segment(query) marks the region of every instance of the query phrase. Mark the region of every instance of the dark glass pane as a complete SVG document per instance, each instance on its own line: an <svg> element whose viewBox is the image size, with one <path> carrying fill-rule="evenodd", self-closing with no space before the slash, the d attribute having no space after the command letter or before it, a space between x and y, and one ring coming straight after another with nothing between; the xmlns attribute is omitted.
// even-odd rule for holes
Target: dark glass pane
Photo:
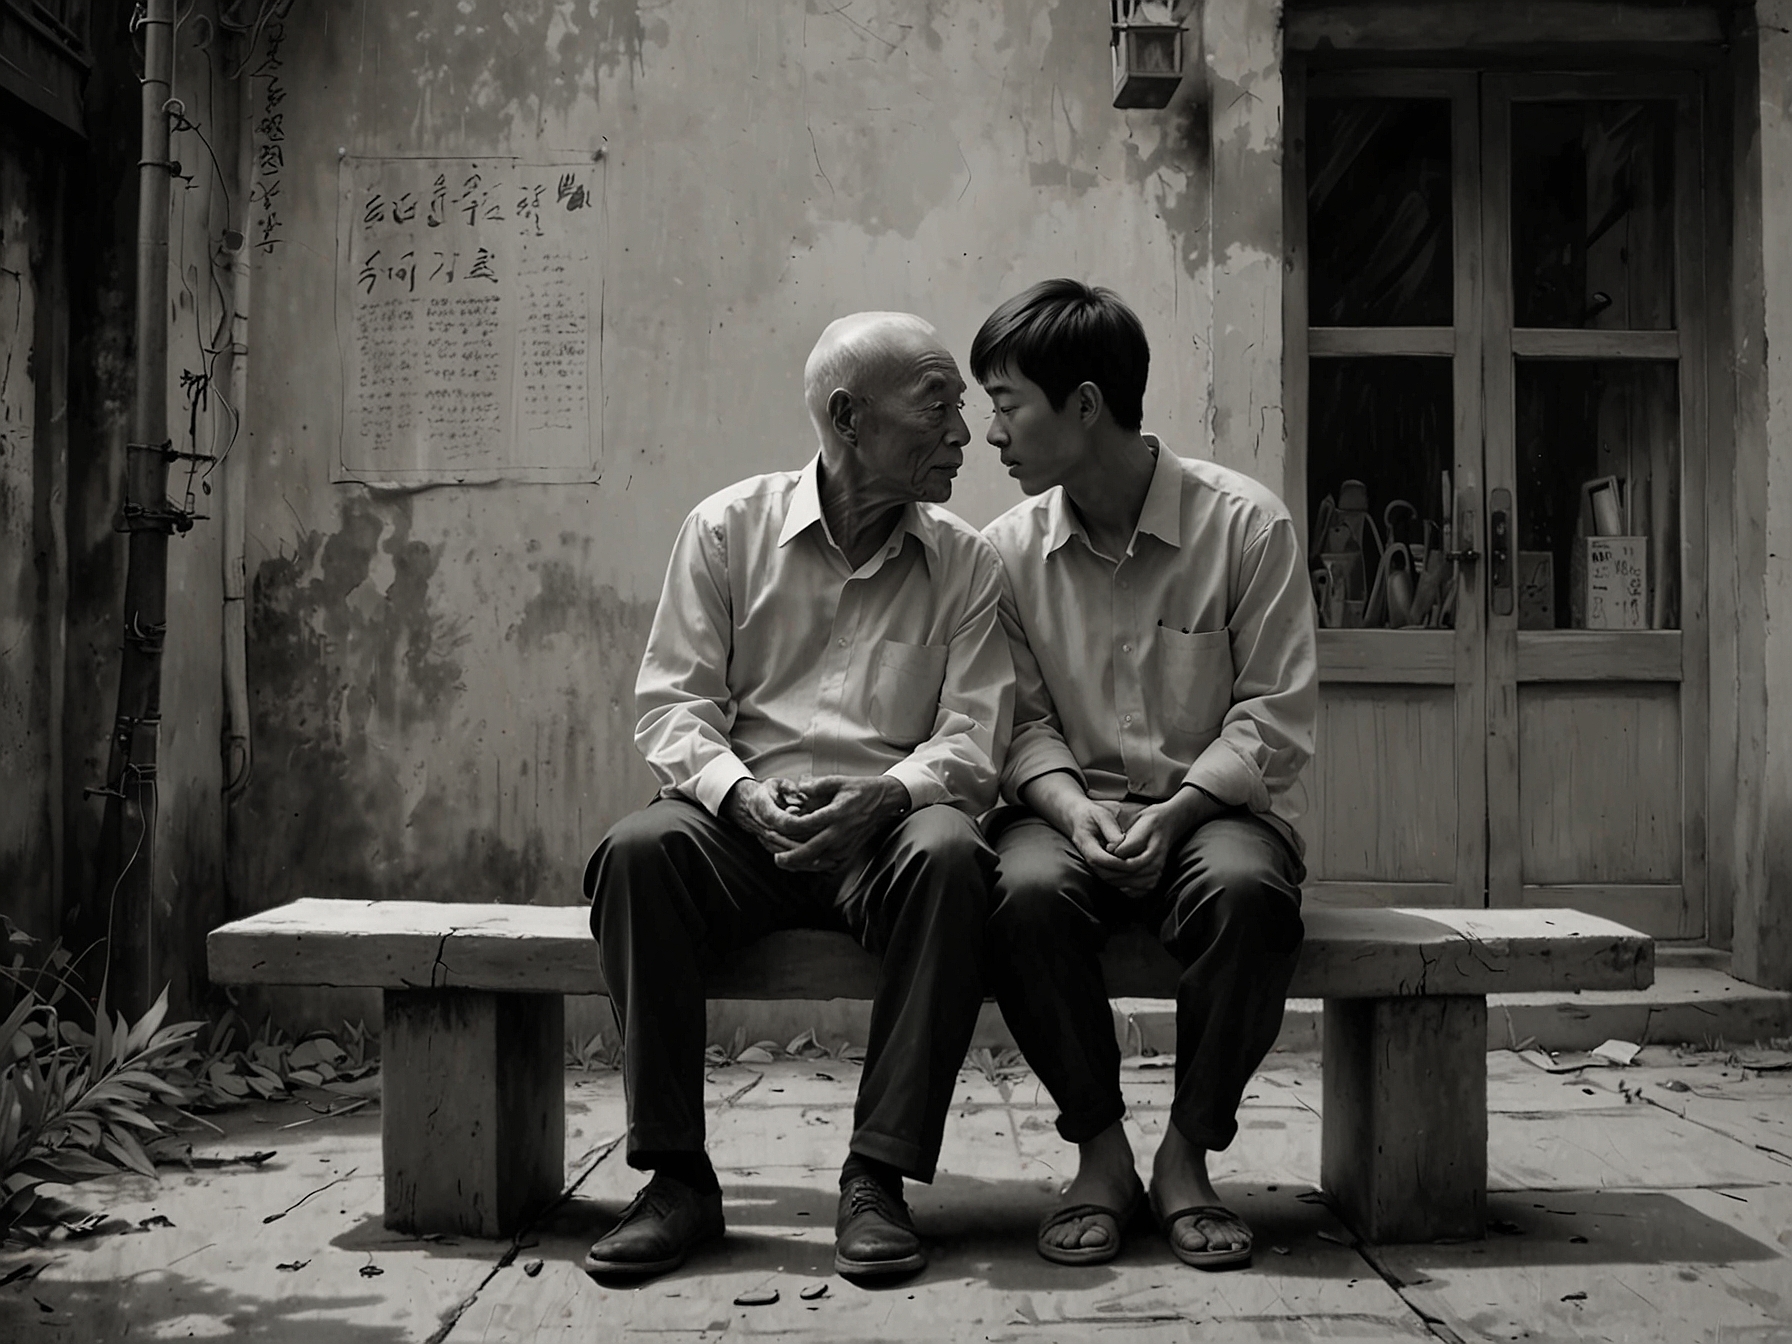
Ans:
<svg viewBox="0 0 1792 1344"><path fill-rule="evenodd" d="M1453 460L1452 360L1445 358L1377 357L1311 359L1308 460L1309 556L1322 625L1331 628L1451 625L1453 584L1446 564L1449 478Z"/></svg>
<svg viewBox="0 0 1792 1344"><path fill-rule="evenodd" d="M1306 151L1309 253L1309 323L1318 326L1447 326L1453 323L1450 102L1443 100L1365 98L1319 99L1308 104Z"/></svg>
<svg viewBox="0 0 1792 1344"><path fill-rule="evenodd" d="M1515 323L1520 327L1666 329L1674 326L1673 104L1656 101L1519 103L1512 108L1512 226Z"/></svg>
<svg viewBox="0 0 1792 1344"><path fill-rule="evenodd" d="M1519 361L1516 370L1518 478L1517 575L1519 628L1674 629L1678 623L1680 459L1676 366L1671 362Z"/></svg>

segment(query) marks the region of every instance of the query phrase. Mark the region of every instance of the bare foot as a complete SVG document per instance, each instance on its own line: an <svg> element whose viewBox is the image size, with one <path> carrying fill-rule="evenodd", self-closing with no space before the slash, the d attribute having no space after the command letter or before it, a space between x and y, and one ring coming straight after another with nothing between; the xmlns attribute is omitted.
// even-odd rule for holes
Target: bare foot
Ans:
<svg viewBox="0 0 1792 1344"><path fill-rule="evenodd" d="M1094 1139L1079 1145L1079 1172L1062 1195L1060 1207L1091 1203L1123 1214L1132 1203L1139 1186L1132 1149L1121 1123L1117 1121ZM1041 1241L1061 1249L1095 1249L1110 1245L1109 1219L1083 1215L1042 1232Z"/></svg>
<svg viewBox="0 0 1792 1344"><path fill-rule="evenodd" d="M1158 1212L1165 1214L1193 1206L1216 1206L1222 1203L1209 1178L1206 1150L1193 1147L1172 1122L1168 1127L1153 1162L1153 1193ZM1252 1245L1248 1228L1240 1219L1203 1216L1180 1219L1167 1231L1176 1246L1191 1253L1241 1251Z"/></svg>

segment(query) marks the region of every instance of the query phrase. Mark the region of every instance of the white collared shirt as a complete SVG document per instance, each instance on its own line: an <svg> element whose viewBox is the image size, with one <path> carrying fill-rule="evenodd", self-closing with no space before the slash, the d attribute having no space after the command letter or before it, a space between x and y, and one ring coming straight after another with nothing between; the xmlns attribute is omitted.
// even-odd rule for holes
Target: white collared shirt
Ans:
<svg viewBox="0 0 1792 1344"><path fill-rule="evenodd" d="M1208 462L1181 459L1147 435L1158 457L1127 554L1115 560L1098 554L1060 487L1025 500L984 529L1003 559L1007 586L1002 606L1017 675L1014 738L1003 770L1003 796L1011 802L1030 779L1060 768L1077 776L1092 799L1167 798L1186 782L1231 805L1246 805L1270 818L1300 848L1295 826L1306 805L1301 771L1312 756L1317 710L1316 633L1311 590L1291 516L1274 494L1242 474Z"/></svg>
<svg viewBox="0 0 1792 1344"><path fill-rule="evenodd" d="M681 793L715 814L734 783L745 777L890 774L906 785L914 807L945 802L977 815L996 801L999 767L1008 740L1014 683L1009 647L1000 623L1001 564L993 548L972 527L941 507L910 503L882 549L855 572L829 533L820 507L817 457L801 470L751 477L706 499L692 511L679 531L637 681L637 744L668 795Z"/></svg>

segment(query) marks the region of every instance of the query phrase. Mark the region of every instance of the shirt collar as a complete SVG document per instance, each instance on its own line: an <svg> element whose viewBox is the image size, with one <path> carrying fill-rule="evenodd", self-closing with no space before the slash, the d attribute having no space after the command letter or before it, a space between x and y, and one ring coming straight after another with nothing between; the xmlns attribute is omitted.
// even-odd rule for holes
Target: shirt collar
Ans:
<svg viewBox="0 0 1792 1344"><path fill-rule="evenodd" d="M778 545L782 547L813 525L818 526L825 536L827 531L819 496L819 453L802 470L791 495L786 517L778 538ZM917 503L912 502L905 506L883 554L890 555L900 549L904 535L913 535L921 542L931 570L941 553L937 522L925 514Z"/></svg>
<svg viewBox="0 0 1792 1344"><path fill-rule="evenodd" d="M1143 438L1156 449L1154 470L1134 533L1149 533L1170 546L1180 548L1181 528L1181 461L1154 435L1147 434ZM1045 551L1049 556L1075 536L1088 543L1087 535L1072 510L1062 487L1053 487L1045 506Z"/></svg>
<svg viewBox="0 0 1792 1344"><path fill-rule="evenodd" d="M1136 531L1150 534L1172 547L1180 548L1182 513L1182 474L1180 460L1154 435L1146 434L1145 440L1157 449L1154 472L1140 515Z"/></svg>
<svg viewBox="0 0 1792 1344"><path fill-rule="evenodd" d="M802 468L790 498L785 521L778 538L778 544L781 548L810 526L823 523L819 495L819 453Z"/></svg>

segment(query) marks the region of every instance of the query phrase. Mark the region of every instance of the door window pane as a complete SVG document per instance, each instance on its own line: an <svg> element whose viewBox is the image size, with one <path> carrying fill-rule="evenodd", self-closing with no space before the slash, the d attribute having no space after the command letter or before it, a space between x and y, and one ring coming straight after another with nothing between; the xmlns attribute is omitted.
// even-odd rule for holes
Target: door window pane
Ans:
<svg viewBox="0 0 1792 1344"><path fill-rule="evenodd" d="M1447 99L1321 98L1310 101L1307 113L1309 268L1309 323L1316 326L1452 325L1451 107Z"/></svg>
<svg viewBox="0 0 1792 1344"><path fill-rule="evenodd" d="M1314 358L1310 363L1308 499L1313 502L1308 558L1322 627L1422 628L1453 625L1454 582L1447 562L1450 479L1453 456L1453 371L1449 358L1375 357L1371 358Z"/></svg>
<svg viewBox="0 0 1792 1344"><path fill-rule="evenodd" d="M1677 368L1673 362L1518 360L1516 371L1516 423L1519 477L1515 583L1519 628L1678 629L1680 467Z"/></svg>
<svg viewBox="0 0 1792 1344"><path fill-rule="evenodd" d="M1660 101L1580 101L1512 105L1512 228L1515 325L1536 328L1668 329L1674 327L1673 104Z"/></svg>

